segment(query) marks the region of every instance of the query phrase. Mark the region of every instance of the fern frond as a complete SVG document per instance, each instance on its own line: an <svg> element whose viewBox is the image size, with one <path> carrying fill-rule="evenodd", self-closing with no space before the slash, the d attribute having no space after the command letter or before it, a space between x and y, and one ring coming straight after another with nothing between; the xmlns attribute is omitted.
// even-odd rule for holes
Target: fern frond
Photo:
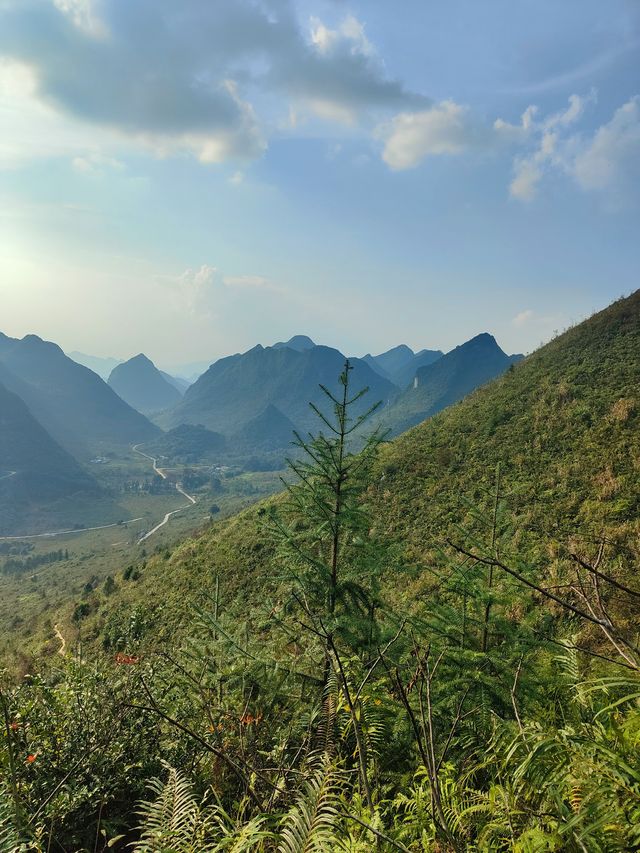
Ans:
<svg viewBox="0 0 640 853"><path fill-rule="evenodd" d="M337 824L339 819L338 796L334 769L327 758L306 784L296 803L285 817L277 853L331 853L335 841Z"/></svg>

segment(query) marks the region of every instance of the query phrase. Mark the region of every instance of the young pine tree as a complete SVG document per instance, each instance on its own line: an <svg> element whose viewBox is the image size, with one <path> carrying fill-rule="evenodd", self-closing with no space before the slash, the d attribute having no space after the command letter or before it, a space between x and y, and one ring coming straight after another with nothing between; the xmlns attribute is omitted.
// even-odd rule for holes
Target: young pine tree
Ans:
<svg viewBox="0 0 640 853"><path fill-rule="evenodd" d="M361 403L369 388L352 393L350 377L353 367L347 359L339 379L340 390L337 395L324 386L320 386L330 404L329 412L309 403L320 422L320 432L305 439L297 432L293 443L299 453L287 463L296 480L287 486L288 498L282 514L271 513L272 526L280 542L282 563L293 583L291 597L294 609L301 610L306 626L320 639L326 659L332 647L337 644L350 654L366 654L378 639L376 611L378 605L377 578L382 567L383 548L370 535L371 526L365 500L369 466L384 436L379 428L365 438L364 425L380 406L379 402L369 407Z"/></svg>

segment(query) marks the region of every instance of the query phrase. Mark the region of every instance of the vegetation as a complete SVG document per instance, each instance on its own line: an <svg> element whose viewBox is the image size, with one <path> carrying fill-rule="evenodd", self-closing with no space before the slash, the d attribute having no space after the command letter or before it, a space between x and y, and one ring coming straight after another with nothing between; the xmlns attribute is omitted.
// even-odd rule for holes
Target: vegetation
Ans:
<svg viewBox="0 0 640 853"><path fill-rule="evenodd" d="M380 417L389 427L394 435L398 434L464 398L467 394L505 372L511 365L521 360L523 356L509 356L504 353L491 335L485 333L479 335L438 358L426 358L422 353L410 362L413 372L404 385L404 392L387 411L381 413Z"/></svg>
<svg viewBox="0 0 640 853"><path fill-rule="evenodd" d="M23 850L260 851L611 851L640 850L640 655L637 626L640 468L637 391L640 372L640 292L561 336L497 380L389 445L376 432L356 455L349 440L372 416L346 362L337 387L320 389L325 405L312 404L319 431L298 438L288 490L171 551L161 551L114 577L99 606L79 616L81 643L43 671L1 686L0 711L4 725L0 798L0 849Z"/></svg>
<svg viewBox="0 0 640 853"><path fill-rule="evenodd" d="M300 350L287 346L263 347L259 345L246 352L218 360L187 390L182 401L169 412L155 419L164 427L172 427L184 423L201 424L210 429L231 437L253 419L262 416L269 404L276 408L278 417L267 412L267 421L276 422L284 415L301 431L314 427L314 417L307 404L308 399L318 404L322 396L318 383L336 390L336 378L340 373L345 358L337 350L324 346L314 346ZM375 372L365 361L356 359L353 363L357 384L369 386L375 398L387 401L396 395L398 390L392 383Z"/></svg>

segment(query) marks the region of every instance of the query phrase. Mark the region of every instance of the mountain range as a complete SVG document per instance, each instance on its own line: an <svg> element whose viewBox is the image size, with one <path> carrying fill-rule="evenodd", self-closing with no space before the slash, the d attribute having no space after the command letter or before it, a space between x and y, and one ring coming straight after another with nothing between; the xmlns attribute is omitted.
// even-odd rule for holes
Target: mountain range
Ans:
<svg viewBox="0 0 640 853"><path fill-rule="evenodd" d="M261 414L271 404L299 429L304 430L314 424L315 416L308 404L327 405L327 399L318 384L322 384L335 393L339 392L338 379L343 367L345 358L339 351L328 347L314 345L300 350L286 346L268 347L258 345L246 353L230 356L214 363L186 392L181 402L171 410L155 419L162 427L172 427L182 423L200 424L229 436L235 434L240 427ZM370 399L387 403L396 396L398 389L388 380L378 374L363 360L353 359L353 382L356 387L366 386L370 388Z"/></svg>
<svg viewBox="0 0 640 853"><path fill-rule="evenodd" d="M394 436L400 433L462 399L469 393L505 372L510 366L522 360L522 355L509 356L500 348L492 335L484 333L475 337L429 364L417 368L411 385L399 396L390 409L380 414L380 421L390 428Z"/></svg>
<svg viewBox="0 0 640 853"><path fill-rule="evenodd" d="M91 459L141 443L156 455L189 465L201 461L247 466L247 470L267 470L282 465L296 429L302 433L318 428L317 417L310 404L325 410L332 405L320 385L337 396L341 391L339 379L346 357L336 349L316 344L308 336L298 335L269 347L260 346L216 361L191 386L158 369L143 353L113 367L106 383L97 373L64 354L60 347L31 334L20 340L0 334L0 369L5 417L0 464L0 508L10 529L21 519L42 517L43 508L80 495L92 495L87 504L107 500L94 478L80 466ZM369 393L358 404L358 414L380 400L377 422L395 435L441 410L509 368L519 357L505 355L491 335L483 334L444 355L434 350L413 351L403 344L377 356L350 359L352 389L369 388ZM111 518L115 509L108 507L105 514Z"/></svg>
<svg viewBox="0 0 640 853"><path fill-rule="evenodd" d="M376 371L402 389L406 388L412 381L418 369L436 361L444 354L441 350L434 350L424 349L416 353L406 345L402 344L376 356L368 354L362 358Z"/></svg>
<svg viewBox="0 0 640 853"><path fill-rule="evenodd" d="M66 356L59 346L30 334L20 340L11 338L0 333L0 382L23 399L36 419L58 443L76 457L82 459L99 452L105 447L130 444L147 440L160 433L158 427L120 398L97 374Z"/></svg>

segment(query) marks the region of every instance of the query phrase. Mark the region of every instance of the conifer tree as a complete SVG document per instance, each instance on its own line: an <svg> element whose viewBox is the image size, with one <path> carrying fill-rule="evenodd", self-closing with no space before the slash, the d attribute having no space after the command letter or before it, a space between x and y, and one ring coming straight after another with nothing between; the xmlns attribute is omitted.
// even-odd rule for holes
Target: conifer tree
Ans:
<svg viewBox="0 0 640 853"><path fill-rule="evenodd" d="M379 573L381 550L370 535L370 522L364 500L369 466L385 435L379 428L365 437L364 425L380 405L380 401L369 407L358 405L369 389L365 387L352 394L350 384L351 363L347 359L339 379L340 391L337 396L324 385L320 386L330 404L330 412L325 412L313 403L309 404L320 421L320 432L305 438L296 432L293 444L299 452L287 461L296 482L287 485L288 497L282 516L273 511L270 520L280 542L283 562L293 581L292 598L302 609L327 648L340 637L356 654L370 647L376 635L377 577Z"/></svg>

